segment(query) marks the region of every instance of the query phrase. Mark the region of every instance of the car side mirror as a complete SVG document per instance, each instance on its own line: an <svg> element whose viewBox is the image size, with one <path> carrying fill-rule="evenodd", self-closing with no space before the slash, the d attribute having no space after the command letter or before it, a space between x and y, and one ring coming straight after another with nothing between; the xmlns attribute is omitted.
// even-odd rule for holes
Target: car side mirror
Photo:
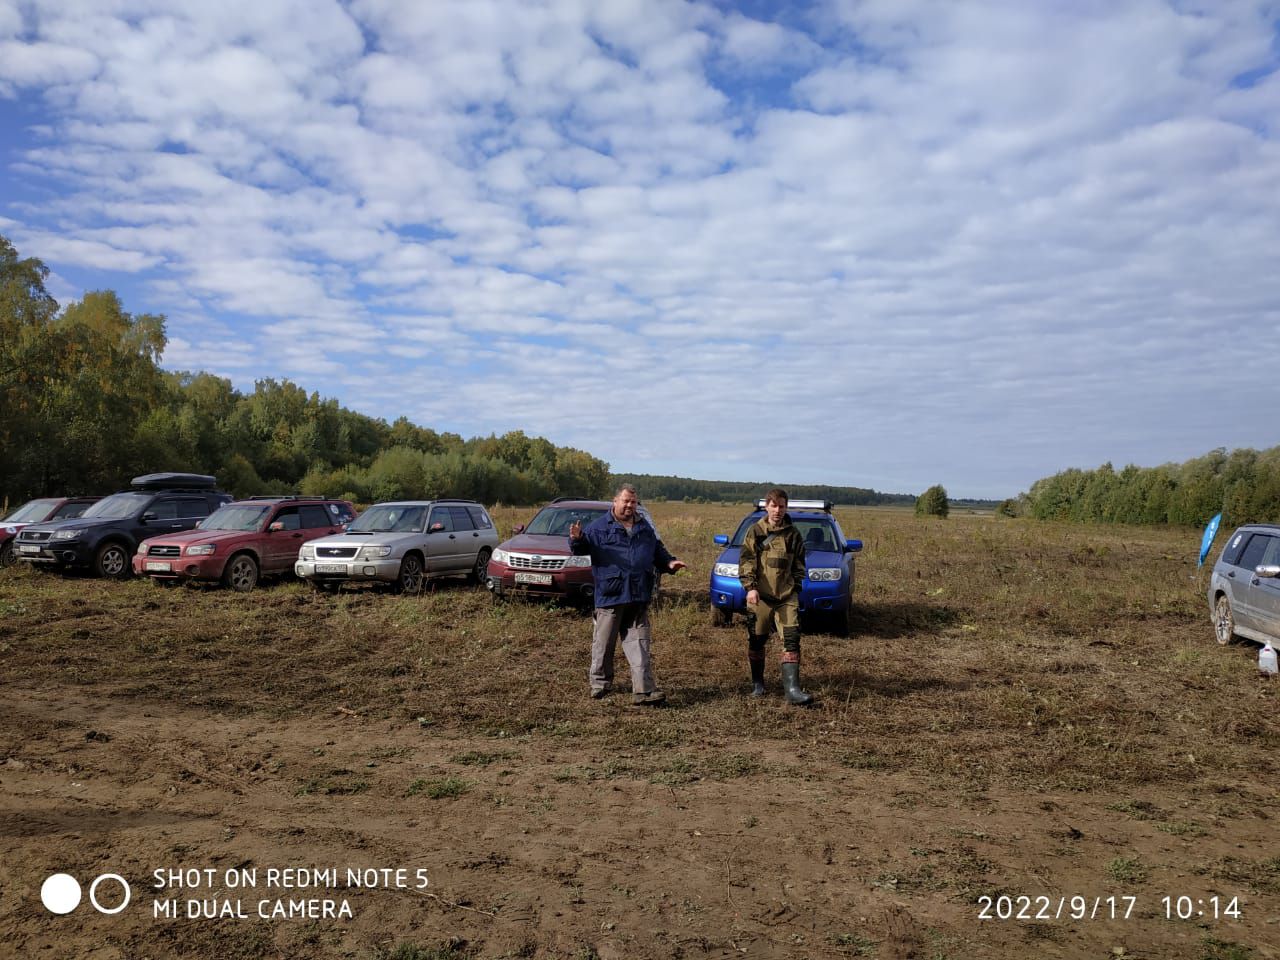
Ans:
<svg viewBox="0 0 1280 960"><path fill-rule="evenodd" d="M268 527L268 532L276 532L284 530L284 525L283 521L274 521Z"/></svg>
<svg viewBox="0 0 1280 960"><path fill-rule="evenodd" d="M1255 568L1255 572L1258 577L1271 579L1280 578L1280 564L1268 564L1264 565L1260 565Z"/></svg>
<svg viewBox="0 0 1280 960"><path fill-rule="evenodd" d="M436 522L430 525L428 533L436 533L444 531L444 524L441 522Z"/></svg>
<svg viewBox="0 0 1280 960"><path fill-rule="evenodd" d="M845 542L846 551L851 552L860 552L863 546L862 541L858 539L847 539Z"/></svg>
<svg viewBox="0 0 1280 960"><path fill-rule="evenodd" d="M149 521L154 520L158 517L155 512L148 511L143 514L140 519L144 523Z"/></svg>
<svg viewBox="0 0 1280 960"><path fill-rule="evenodd" d="M722 534L716 534L713 539L717 545L726 546L729 544L729 539L728 535Z"/></svg>
<svg viewBox="0 0 1280 960"><path fill-rule="evenodd" d="M523 523L517 523L513 528L513 535L517 535L523 533L526 527Z"/></svg>

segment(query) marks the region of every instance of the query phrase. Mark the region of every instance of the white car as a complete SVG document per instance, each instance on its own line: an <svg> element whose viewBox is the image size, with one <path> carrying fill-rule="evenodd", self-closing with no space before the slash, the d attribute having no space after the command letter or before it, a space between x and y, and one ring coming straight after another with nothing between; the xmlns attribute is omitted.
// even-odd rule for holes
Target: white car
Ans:
<svg viewBox="0 0 1280 960"><path fill-rule="evenodd" d="M377 503L359 516L344 533L317 539L302 546L294 567L296 575L321 589L351 580L393 584L400 592L418 592L427 580L445 576L465 576L477 583L483 582L491 554L499 541L494 524L482 504L467 500L438 500Z"/></svg>

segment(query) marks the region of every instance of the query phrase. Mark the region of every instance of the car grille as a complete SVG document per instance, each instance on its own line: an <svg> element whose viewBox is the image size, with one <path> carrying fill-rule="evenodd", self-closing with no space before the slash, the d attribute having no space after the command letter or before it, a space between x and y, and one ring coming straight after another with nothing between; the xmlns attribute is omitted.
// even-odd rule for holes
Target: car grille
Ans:
<svg viewBox="0 0 1280 960"><path fill-rule="evenodd" d="M509 553L508 566L515 569L538 570L549 571L563 569L567 558L561 556L551 556Z"/></svg>
<svg viewBox="0 0 1280 960"><path fill-rule="evenodd" d="M170 558L174 558L180 556L180 547L169 545L153 545L148 548L148 556Z"/></svg>
<svg viewBox="0 0 1280 960"><path fill-rule="evenodd" d="M21 530L16 538L19 540L40 542L47 541L51 535L51 531L41 531Z"/></svg>
<svg viewBox="0 0 1280 960"><path fill-rule="evenodd" d="M347 559L354 558L359 548L355 547L322 547L316 547L316 554L317 558L331 559Z"/></svg>

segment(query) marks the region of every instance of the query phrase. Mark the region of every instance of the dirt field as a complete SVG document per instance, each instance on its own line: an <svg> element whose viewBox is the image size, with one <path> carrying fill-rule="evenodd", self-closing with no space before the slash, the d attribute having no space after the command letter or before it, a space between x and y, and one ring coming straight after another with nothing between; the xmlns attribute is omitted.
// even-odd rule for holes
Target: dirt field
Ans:
<svg viewBox="0 0 1280 960"><path fill-rule="evenodd" d="M849 639L807 633L803 681L819 700L810 710L748 700L743 627L712 628L704 598L716 532L731 532L741 508L655 505L664 538L692 568L667 582L654 616L656 669L671 706L635 709L626 693L590 702L585 677L590 625L581 612L519 602L499 605L458 581L413 598L358 590L323 596L290 582L244 594L58 577L21 569L0 571L0 957L425 958L996 957L1270 958L1280 956L1280 848L1277 804L1280 684L1257 675L1253 644L1215 645L1194 560L1198 531L1059 526L967 515L927 522L893 510L841 510L846 535L861 537L858 629ZM42 906L41 883L57 872L77 877L85 899L65 916ZM132 899L118 914L100 913L88 902L91 882L110 873L128 883ZM123 903L120 880L103 879L94 897L108 911ZM532 511L497 510L503 530ZM769 682L777 692L776 640L770 646Z"/></svg>

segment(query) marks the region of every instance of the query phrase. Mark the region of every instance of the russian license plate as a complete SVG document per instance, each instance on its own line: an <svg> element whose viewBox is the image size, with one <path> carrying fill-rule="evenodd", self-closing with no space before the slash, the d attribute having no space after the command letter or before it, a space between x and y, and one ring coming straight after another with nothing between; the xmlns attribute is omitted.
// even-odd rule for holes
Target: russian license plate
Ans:
<svg viewBox="0 0 1280 960"><path fill-rule="evenodd" d="M25 545L19 545L18 550L24 554L36 554L41 551L41 547L38 545L23 544Z"/></svg>
<svg viewBox="0 0 1280 960"><path fill-rule="evenodd" d="M314 572L322 574L345 574L347 570L346 564L316 564Z"/></svg>
<svg viewBox="0 0 1280 960"><path fill-rule="evenodd" d="M553 583L553 578L551 574L539 573L535 573L517 572L514 576L515 582L519 584L529 584L549 586Z"/></svg>
<svg viewBox="0 0 1280 960"><path fill-rule="evenodd" d="M166 562L148 561L144 564L146 571L171 572L172 568L170 563Z"/></svg>

